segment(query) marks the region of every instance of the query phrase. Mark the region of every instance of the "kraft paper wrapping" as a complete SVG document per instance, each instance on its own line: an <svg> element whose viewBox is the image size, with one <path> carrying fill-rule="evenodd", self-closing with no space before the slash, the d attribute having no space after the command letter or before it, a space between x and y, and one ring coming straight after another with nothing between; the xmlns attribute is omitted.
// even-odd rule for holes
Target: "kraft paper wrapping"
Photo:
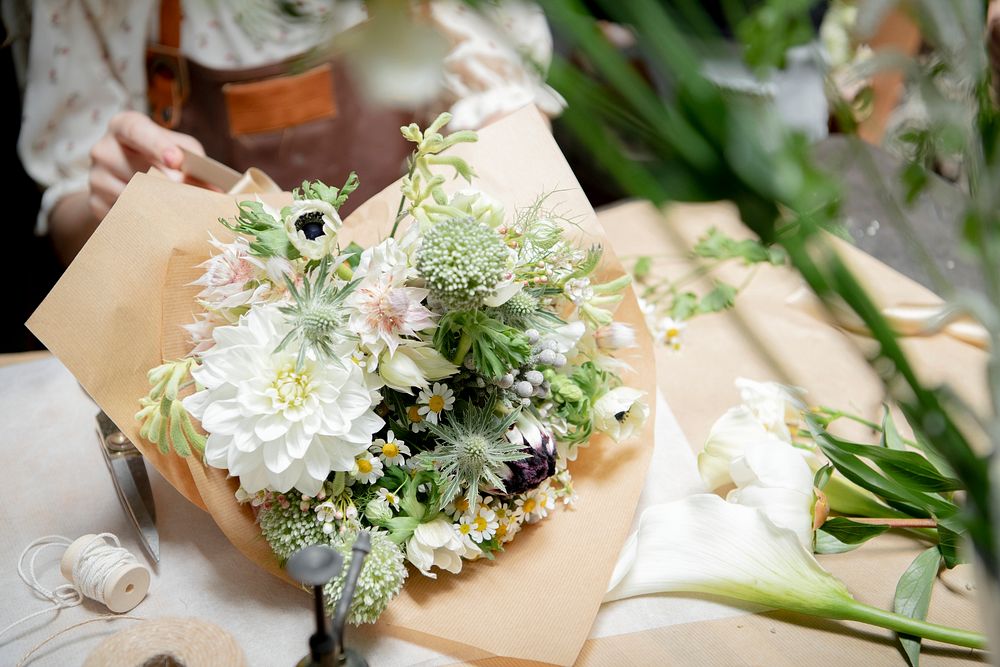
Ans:
<svg viewBox="0 0 1000 667"><path fill-rule="evenodd" d="M241 197L207 191L142 174L135 176L83 250L28 322L28 327L64 363L96 401L144 453L145 457L190 501L208 510L231 542L256 564L282 576L249 508L234 502L235 480L227 480L225 471L204 467L197 459L165 455L139 438L134 416L139 398L148 392L146 372L161 362L164 351L175 357L186 350L178 325L189 322L197 310L193 288L183 286L196 274L191 268L209 256L208 233L226 239L226 231L216 220L234 217ZM571 467L579 500L575 507L527 529L496 560L467 563L460 575L441 573L436 581L414 574L378 623L380 629L469 660L495 656L563 665L573 664L587 636L634 513L652 447L655 416L651 414L642 435L619 445L597 436ZM481 131L479 143L459 145L452 151L468 160L479 176L473 185L502 201L509 215L544 194L580 227L569 235L581 244L605 240L595 214L537 111L528 107ZM387 235L398 204L398 183L366 202L345 221L341 239L369 246ZM616 316L636 325L642 356L652 361L652 350L634 294L628 292ZM651 409L655 409L655 371L652 363L641 364L625 382L647 392ZM608 251L599 272L608 277L621 274L621 263ZM261 195L264 200L279 207L291 199L287 193ZM459 190L465 181L450 181L445 188Z"/></svg>
<svg viewBox="0 0 1000 667"><path fill-rule="evenodd" d="M871 419L879 419L885 395L881 383L863 358L873 342L868 338L846 333L789 298L801 288L802 280L792 269L760 266L730 312L695 318L686 330L682 350L677 354L659 344L655 348L658 384L694 451L700 452L713 422L740 399L732 381L737 377L785 381L806 389L808 402L853 410ZM751 665L860 664L875 666L905 664L892 632L857 623L830 621L780 611L669 625L656 629L587 640L577 665ZM694 268L687 256L696 239L714 226L734 237L751 237L731 204L674 205L661 214L647 202L630 202L599 211L599 218L618 256L628 267L640 255L652 256L657 275L677 278ZM898 577L927 544L902 535L887 534L850 553L817 557L823 566L846 583L857 599L890 610ZM944 332L935 335L906 337L901 343L920 376L925 382L947 384L983 415L988 408L987 353ZM902 304L940 304L937 295L861 251L837 239L832 241L882 309ZM927 620L972 630L985 629L977 607L970 564L942 573L935 586ZM986 653L925 641L921 663L928 666L988 663ZM716 275L736 286L742 283L749 271L732 263ZM483 660L476 665L500 665L502 661Z"/></svg>

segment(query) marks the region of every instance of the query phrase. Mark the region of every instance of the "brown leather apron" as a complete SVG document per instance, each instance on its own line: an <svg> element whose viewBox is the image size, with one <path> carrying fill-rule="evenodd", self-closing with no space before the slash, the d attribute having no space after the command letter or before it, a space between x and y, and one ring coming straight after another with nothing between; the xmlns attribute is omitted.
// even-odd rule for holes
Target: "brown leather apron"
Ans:
<svg viewBox="0 0 1000 667"><path fill-rule="evenodd" d="M160 0L160 43L150 45L147 57L150 110L155 121L166 127L195 136L203 145L207 155L240 171L256 166L268 174L285 190L300 186L304 180L320 180L339 188L352 170L358 173L360 186L341 211L346 214L403 174L410 145L401 137L399 127L412 121L414 113L377 107L363 98L342 61L335 57L303 71L302 59L292 59L262 67L238 69L210 69L179 55L180 0Z"/></svg>

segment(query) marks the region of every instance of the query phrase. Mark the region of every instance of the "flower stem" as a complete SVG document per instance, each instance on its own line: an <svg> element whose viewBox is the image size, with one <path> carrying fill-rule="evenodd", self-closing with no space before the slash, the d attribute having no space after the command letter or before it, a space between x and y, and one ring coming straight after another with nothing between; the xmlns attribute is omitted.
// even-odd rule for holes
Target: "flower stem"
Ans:
<svg viewBox="0 0 1000 667"><path fill-rule="evenodd" d="M931 623L880 609L855 601L851 601L839 610L841 619L858 621L885 628L901 633L965 647L981 649L986 648L986 638L981 634Z"/></svg>
<svg viewBox="0 0 1000 667"><path fill-rule="evenodd" d="M473 341L472 336L467 332L463 332L460 339L456 352L452 360L453 365L460 366L471 348Z"/></svg>

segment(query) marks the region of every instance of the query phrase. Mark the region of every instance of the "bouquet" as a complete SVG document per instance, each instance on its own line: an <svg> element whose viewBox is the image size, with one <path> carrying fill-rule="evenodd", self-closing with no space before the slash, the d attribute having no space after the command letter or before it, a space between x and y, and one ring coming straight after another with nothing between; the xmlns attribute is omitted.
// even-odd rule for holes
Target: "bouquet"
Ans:
<svg viewBox="0 0 1000 667"><path fill-rule="evenodd" d="M473 188L448 195L443 189L447 174L474 183L474 166L446 151L456 144L476 141L475 132L440 133L450 116L443 114L423 132L414 124L400 129L415 146L391 233L369 248L342 240L339 209L359 182L353 173L341 188L307 181L280 210L259 199L240 202L235 218L220 220L232 240L205 239L215 253L201 265L197 303L204 309L188 327L191 353L149 371L151 389L136 415L141 435L167 453L204 455L204 462L238 479L237 499L254 507L260 531L280 563L307 544L328 544L348 558L359 532L368 531L373 547L362 571L350 621L373 623L403 586L409 564L432 579L440 569L459 574L465 560L494 559L529 525L548 517L558 504L571 505L575 497L569 466L596 430L623 441L643 425L649 411L640 391L622 384L620 352L636 345L635 330L611 315L630 279L624 274L604 282L594 279L603 248L575 244L573 218L549 203L551 192L507 216L501 202ZM336 603L343 577L327 584L328 603Z"/></svg>

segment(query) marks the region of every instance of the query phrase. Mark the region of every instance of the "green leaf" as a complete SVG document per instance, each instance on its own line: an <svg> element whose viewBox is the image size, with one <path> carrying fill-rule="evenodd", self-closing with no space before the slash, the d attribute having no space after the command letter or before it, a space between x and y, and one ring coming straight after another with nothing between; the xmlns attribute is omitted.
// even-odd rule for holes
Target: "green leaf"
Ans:
<svg viewBox="0 0 1000 667"><path fill-rule="evenodd" d="M352 270L356 270L361 260L361 255L365 249L361 246L352 240L343 251L345 253L352 253L350 257L346 260L348 265L350 266Z"/></svg>
<svg viewBox="0 0 1000 667"><path fill-rule="evenodd" d="M768 247L756 240L752 239L735 240L713 227L696 243L692 250L695 256L713 259L741 259L747 264L752 264L772 261L772 256Z"/></svg>
<svg viewBox="0 0 1000 667"><path fill-rule="evenodd" d="M921 492L902 484L897 480L888 477L865 463L855 452L867 450L897 454L905 454L874 446L859 445L839 440L822 431L816 431L815 440L832 464L849 480L885 499L891 504L913 516L951 516L958 512L958 506L938 496Z"/></svg>
<svg viewBox="0 0 1000 667"><path fill-rule="evenodd" d="M814 480L814 487L820 490L824 489L829 481L834 471L834 467L829 464L825 464L815 473Z"/></svg>
<svg viewBox="0 0 1000 667"><path fill-rule="evenodd" d="M713 289L702 298L698 308L698 312L703 313L711 313L730 308L734 305L737 289L731 285L720 281L717 281Z"/></svg>
<svg viewBox="0 0 1000 667"><path fill-rule="evenodd" d="M931 547L917 556L900 578L897 585L892 609L899 614L920 620L925 620L929 606L934 582L941 563L941 555L937 547ZM921 644L921 638L898 633L897 637L911 667L918 667Z"/></svg>
<svg viewBox="0 0 1000 667"><path fill-rule="evenodd" d="M632 273L637 282L641 282L650 274L652 266L652 259L647 256L643 256L637 259Z"/></svg>
<svg viewBox="0 0 1000 667"><path fill-rule="evenodd" d="M863 542L853 544L849 544L841 541L821 528L816 531L814 547L814 552L818 554L836 554L848 552L856 549L862 546Z"/></svg>
<svg viewBox="0 0 1000 667"><path fill-rule="evenodd" d="M696 294L692 292L685 292L676 296L673 301L669 310L670 317L679 321L683 321L690 318L696 312L698 305L698 298Z"/></svg>
<svg viewBox="0 0 1000 667"><path fill-rule="evenodd" d="M873 461L889 477L910 489L929 498L939 500L957 510L954 505L937 496L922 493L927 491L934 492L959 490L965 488L960 480L943 476L925 457L915 452L895 450L887 447L853 443L827 435L829 441L842 450Z"/></svg>
<svg viewBox="0 0 1000 667"><path fill-rule="evenodd" d="M939 520L937 529L939 542L938 548L947 568L951 569L965 561L960 552L960 547L965 526L961 526L961 531L955 529L955 522L947 520L943 521Z"/></svg>
<svg viewBox="0 0 1000 667"><path fill-rule="evenodd" d="M843 517L834 517L827 520L822 526L822 530L844 544L859 545L887 531L890 526L860 523Z"/></svg>
<svg viewBox="0 0 1000 667"><path fill-rule="evenodd" d="M882 426L882 431L880 439L880 445L892 449L902 451L906 451L906 446L896 428L888 406L886 406Z"/></svg>

